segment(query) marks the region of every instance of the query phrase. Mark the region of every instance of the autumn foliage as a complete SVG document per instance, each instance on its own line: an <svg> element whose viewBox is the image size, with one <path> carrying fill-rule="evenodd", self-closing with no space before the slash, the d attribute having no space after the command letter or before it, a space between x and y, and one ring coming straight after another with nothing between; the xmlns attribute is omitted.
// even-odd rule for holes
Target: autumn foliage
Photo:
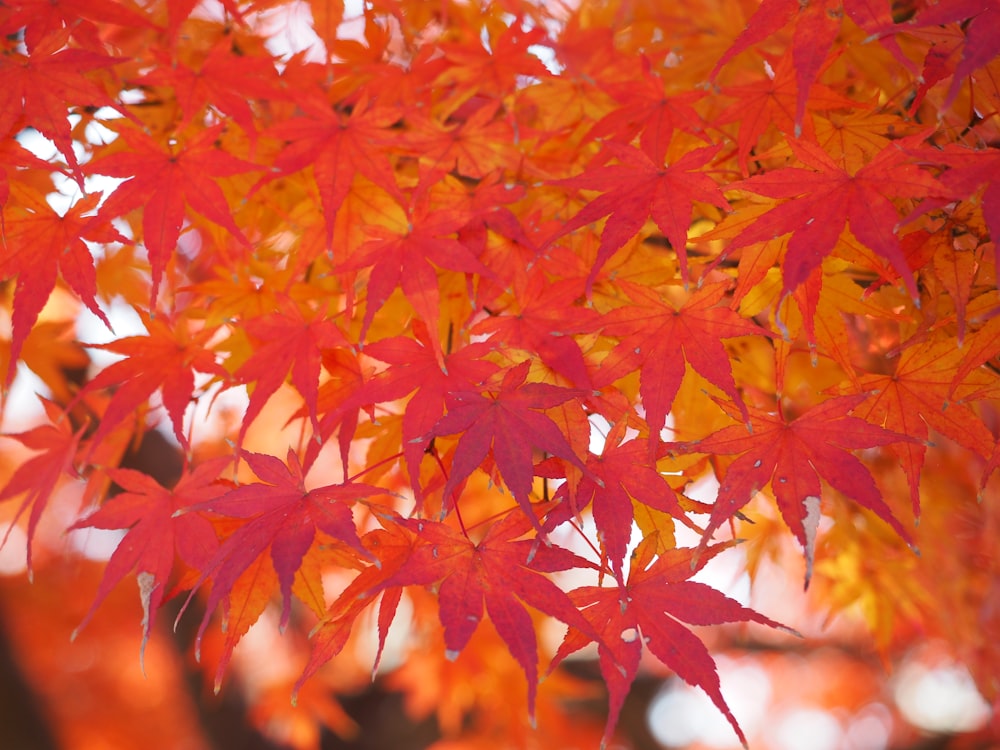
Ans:
<svg viewBox="0 0 1000 750"><path fill-rule="evenodd" d="M216 687L246 631L267 611L304 656L284 692L309 702L354 649L360 627L376 630L375 670L394 619L409 633L397 684L461 747L576 741L559 713L563 661L584 648L598 660L609 708L590 740L609 739L641 664L658 662L708 695L742 741L699 626L752 621L783 643L793 629L691 577L716 557L737 555L752 576L795 540L802 564L795 574L830 614L860 614L886 658L920 637L944 640L990 702L1000 697L997 470L1000 465L1000 249L1000 6L995 1L701 0L559 3L370 0L347 12L339 1L16 1L0 4L0 187L6 408L20 380L36 375L38 422L13 430L0 498L6 523L24 527L29 570L58 563L36 536L46 524L122 531L80 629L120 585L139 586L144 644L163 617L194 620ZM162 477L134 457L153 430L166 433L184 468ZM71 494L76 520L49 506ZM330 706L315 717L346 731ZM406 676L417 662L434 678ZM49 155L25 149L49 141Z"/></svg>

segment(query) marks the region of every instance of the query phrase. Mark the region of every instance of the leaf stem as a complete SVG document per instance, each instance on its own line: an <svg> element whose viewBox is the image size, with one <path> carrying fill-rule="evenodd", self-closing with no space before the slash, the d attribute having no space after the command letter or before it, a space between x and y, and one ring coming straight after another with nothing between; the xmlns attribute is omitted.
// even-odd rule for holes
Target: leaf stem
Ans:
<svg viewBox="0 0 1000 750"><path fill-rule="evenodd" d="M366 467L357 473L347 478L345 482L353 482L365 474L383 465L403 457L403 452L401 451L395 454L385 458L371 465Z"/></svg>

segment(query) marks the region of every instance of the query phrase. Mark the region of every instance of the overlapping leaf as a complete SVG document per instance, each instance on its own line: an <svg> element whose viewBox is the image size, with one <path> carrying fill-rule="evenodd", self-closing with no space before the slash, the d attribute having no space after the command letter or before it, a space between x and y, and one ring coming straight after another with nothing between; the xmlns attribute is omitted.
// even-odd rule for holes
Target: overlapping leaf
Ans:
<svg viewBox="0 0 1000 750"><path fill-rule="evenodd" d="M73 139L66 111L70 106L91 107L114 106L114 102L96 81L86 74L108 68L120 60L108 55L81 49L64 48L58 34L46 40L39 40L31 54L26 56L13 49L5 49L0 56L0 74L5 82L0 95L0 137L9 137L17 132L12 132L23 116L26 122L55 143L74 176L82 186L82 177L73 147Z"/></svg>
<svg viewBox="0 0 1000 750"><path fill-rule="evenodd" d="M46 400L42 402L49 422L22 433L9 436L31 450L40 451L39 455L33 456L20 465L0 492L0 503L24 495L23 499L11 524L0 543L6 543L14 523L30 507L27 529L27 566L30 574L32 570L32 545L35 531L48 502L59 481L77 475L75 463L78 449L86 425L74 431L68 417L55 403Z"/></svg>
<svg viewBox="0 0 1000 750"><path fill-rule="evenodd" d="M591 375L580 347L571 334L581 333L592 327L597 314L592 310L577 304L582 295L582 286L574 279L550 283L539 268L531 272L525 285L515 285L515 303L519 308L516 313L498 310L472 327L473 334L488 334L498 343L536 353L543 363L568 379L575 387L583 389L592 387Z"/></svg>
<svg viewBox="0 0 1000 750"><path fill-rule="evenodd" d="M211 578L212 586L207 601L205 615L199 629L199 641L215 608L229 596L240 577L253 566L262 564L268 551L282 596L281 627L286 627L291 613L291 597L293 581L305 555L313 544L318 530L342 542L363 558L371 557L358 538L351 506L359 499L387 493L378 487L348 482L307 490L303 473L295 451L289 450L286 461L268 455L244 452L243 457L260 481L242 485L221 496L190 506L187 510L211 513L244 520L243 524L222 541L216 553L202 567L202 572L188 600L201 585ZM242 633L230 633L230 640L233 644ZM221 674L224 663L218 667Z"/></svg>
<svg viewBox="0 0 1000 750"><path fill-rule="evenodd" d="M730 208L717 184L700 169L710 162L719 150L718 145L691 150L669 165L656 161L644 151L612 142L603 145L607 155L618 160L618 164L607 166L590 166L582 175L559 182L563 186L573 189L603 190L604 194L588 202L564 227L557 236L566 234L610 215L603 230L596 261L588 279L588 289L608 259L630 239L639 233L648 219L652 218L668 240L679 258L681 277L687 282L688 274L686 246L694 201L701 201L726 209Z"/></svg>
<svg viewBox="0 0 1000 750"><path fill-rule="evenodd" d="M929 427L984 458L988 457L994 443L993 437L971 406L958 398L952 399L954 382L964 353L952 338L932 339L904 348L891 374L868 374L861 378L860 385L870 396L853 410L854 415L900 434L911 436L913 440L894 444L888 447L900 459L910 486L911 502L915 516L920 512L919 493L920 479L928 446ZM959 396L966 396L971 390L972 383L963 385Z"/></svg>
<svg viewBox="0 0 1000 750"><path fill-rule="evenodd" d="M236 223L226 195L213 178L233 176L258 169L256 165L236 157L220 147L219 140L226 126L221 124L203 131L183 145L172 138L162 144L136 128L121 127L118 135L129 148L99 157L87 165L87 172L125 179L106 200L98 215L108 220L122 216L142 205L142 239L147 249L152 267L153 293L151 308L155 308L157 291L167 262L175 250L188 207L226 229L243 244L250 244L244 233Z"/></svg>
<svg viewBox="0 0 1000 750"><path fill-rule="evenodd" d="M278 299L278 311L244 321L243 327L254 344L251 357L239 366L232 375L236 380L253 386L239 437L241 442L250 425L260 413L266 402L288 377L303 398L314 428L318 430L317 405L322 353L326 350L349 346L349 342L335 322L325 317L322 311L306 314L288 297Z"/></svg>
<svg viewBox="0 0 1000 750"><path fill-rule="evenodd" d="M627 582L614 587L582 587L570 592L570 598L601 638L598 649L601 673L608 685L610 707L605 732L605 742L609 739L618 719L626 696L637 675L642 651L647 649L688 684L701 688L725 716L746 748L746 739L723 697L715 664L705 645L683 623L702 625L750 621L786 630L784 626L738 603L705 584L687 580L727 545L715 545L702 552L692 549L676 548L654 558L658 539L648 536L633 553ZM595 639L572 625L553 661L554 665Z"/></svg>
<svg viewBox="0 0 1000 750"><path fill-rule="evenodd" d="M918 198L947 195L947 190L933 177L916 164L899 144L891 143L853 174L840 167L822 149L805 141L790 144L797 158L809 168L789 167L774 170L731 185L766 197L791 199L772 209L733 239L728 248L734 250L792 232L782 268L785 294L805 281L809 274L834 248L846 224L857 239L889 262L902 279L911 295L917 297L914 276L904 257L896 230L902 216L890 198Z"/></svg>
<svg viewBox="0 0 1000 750"><path fill-rule="evenodd" d="M717 550L708 539L759 490L770 491L808 558L822 557L837 608L875 602L874 630L887 634L894 578L921 592L921 624L973 660L985 695L997 670L989 617L992 474L1000 463L993 430L998 396L996 282L998 218L996 0L901 3L837 0L661 4L373 1L354 18L339 2L225 1L211 14L194 2L2 2L4 94L0 95L0 292L10 325L0 334L10 376L27 364L52 391L48 424L13 436L39 454L6 471L0 500L16 500L27 520L30 565L39 567L47 498L78 470L87 477L86 503L114 478L124 491L77 525L124 529L96 598L135 570L149 626L170 589L208 588L209 611L224 610L220 670L243 635L280 593L280 624L306 628L291 599L322 618L304 676L337 682L348 669L316 674L371 611L380 650L404 595L413 605L413 632L464 658L406 696L438 714L445 731L467 746L597 746L553 730L557 700L536 692L541 611L571 626L558 658L593 640L611 693L609 735L645 649L702 689L730 719L710 656L683 624L765 619L688 579ZM228 438L266 438L264 404L288 380L304 402L280 434L301 444L286 460L249 453L256 480L237 488L215 481ZM71 327L124 302L138 310L150 333L102 345L123 358L95 377ZM144 423L159 394L190 469L171 491L132 469L156 442ZM513 654L492 679L524 671L542 726L529 738L523 708L502 706L508 691L470 684L477 660L496 647ZM923 492L925 560L881 555L909 526L894 519L904 473L914 505ZM408 519L361 498L408 489L442 517ZM583 513L600 569L551 543ZM714 468L724 482L714 506L698 504L671 490ZM675 550L674 527L695 510L711 513L701 549ZM565 594L545 576L571 568L617 585ZM288 48L271 22L289 10L319 37ZM344 483L306 491L303 464L322 470L334 450ZM769 518L749 557L752 570L781 538ZM207 425L187 406L223 385ZM829 487L875 512L889 527L827 497ZM126 180L97 208L95 175ZM701 441L661 445L670 416L678 433ZM613 425L599 456L587 447L602 431L600 415ZM479 467L492 484L457 496ZM965 501L984 462L981 506ZM664 450L689 452L670 461L684 473L665 477ZM626 573L634 524L646 535ZM946 585L926 576L927 559L948 572ZM830 509L822 547L814 554L820 513ZM328 608L324 583L348 583ZM410 659L413 674L435 661L426 652ZM227 403L249 390L246 414ZM7 394L5 420L21 407Z"/></svg>
<svg viewBox="0 0 1000 750"><path fill-rule="evenodd" d="M439 612L448 658L457 658L486 614L525 673L528 683L529 712L533 714L536 694L538 653L535 630L525 604L568 624L596 641L600 638L567 596L543 574L578 567L590 567L588 562L559 546L542 544L538 539L518 540L532 528L522 513L514 512L492 525L481 540L475 543L460 532L442 523L412 519L401 522L423 542L414 549L405 567L379 587L438 584Z"/></svg>
<svg viewBox="0 0 1000 750"><path fill-rule="evenodd" d="M327 233L327 243L331 240L336 214L350 190L356 173L361 174L392 196L400 196L392 165L376 148L392 143L393 138L389 129L399 118L399 112L392 108L374 105L364 98L349 108L331 107L319 90L298 91L297 100L303 114L276 125L267 132L268 136L281 140L285 144L275 161L272 175L265 177L266 182L278 176L292 174L311 166L319 191Z"/></svg>
<svg viewBox="0 0 1000 750"><path fill-rule="evenodd" d="M365 347L365 354L391 366L356 392L356 397L341 404L340 409L362 404L396 400L413 393L403 413L402 426L403 451L419 506L422 501L419 467L432 429L442 417L449 394L474 389L498 371L498 366L483 357L495 348L491 343L483 342L466 345L444 355L440 362L425 325L419 321L414 321L414 338L400 336L375 342Z"/></svg>
<svg viewBox="0 0 1000 750"><path fill-rule="evenodd" d="M633 532L634 518L633 501L641 503L652 511L667 515L693 528L697 528L687 517L674 491L649 459L649 450L646 439L625 440L628 420L621 420L608 432L601 455L590 455L586 463L590 475L582 477L574 490L568 482L559 488L555 498L568 500L575 515L590 507L600 540L616 576L621 580L626 551Z"/></svg>
<svg viewBox="0 0 1000 750"><path fill-rule="evenodd" d="M618 338L619 342L602 363L599 386L612 382L627 373L638 369L640 373L640 393L650 431L649 452L653 456L672 403L680 387L687 363L732 399L746 418L747 412L733 379L731 361L720 339L738 336L770 334L752 322L744 319L728 308L719 306L727 291L725 283L707 284L678 306L654 290L627 282L618 282L633 302L611 311L599 321L604 333Z"/></svg>
<svg viewBox="0 0 1000 750"><path fill-rule="evenodd" d="M108 243L125 240L109 223L92 215L100 197L92 194L80 200L63 215L57 214L41 196L16 184L12 196L22 210L5 215L5 239L0 257L0 277L17 278L12 318L13 334L10 363L4 384L9 387L23 343L55 286L59 274L90 310L110 328L110 323L96 301L96 277L93 258L84 241Z"/></svg>
<svg viewBox="0 0 1000 750"><path fill-rule="evenodd" d="M226 493L231 486L219 480L219 475L232 461L227 457L220 457L187 468L174 487L166 489L148 475L129 469L112 469L108 474L123 490L95 512L76 522L71 528L128 529L109 560L91 608L75 632L82 630L100 604L115 586L130 572L135 571L139 582L144 615L143 650L147 642L158 611L165 599L177 556L192 569L197 571L209 561L218 546L216 533L208 519L197 513L184 513L190 506L208 501Z"/></svg>
<svg viewBox="0 0 1000 750"><path fill-rule="evenodd" d="M363 339L376 314L398 286L421 319L436 331L440 312L440 297L436 266L454 271L490 277L494 274L476 258L468 248L451 235L466 224L469 217L462 212L436 211L421 197L409 209L405 227L400 234L395 228L372 227L369 232L370 239L338 267L337 271L354 271L371 267L366 287L367 295L361 335Z"/></svg>
<svg viewBox="0 0 1000 750"><path fill-rule="evenodd" d="M184 413L195 392L195 371L226 379L228 375L206 344L215 332L207 328L190 334L185 326L173 326L164 316L144 320L149 335L124 337L107 344L92 344L87 346L125 355L125 359L113 363L88 381L80 396L106 388L115 388L114 392L91 439L95 445L104 439L154 393L159 390L178 442L185 447L189 444L184 429Z"/></svg>
<svg viewBox="0 0 1000 750"><path fill-rule="evenodd" d="M532 448L537 448L564 459L586 471L585 467L555 423L540 410L559 405L581 394L576 391L542 383L526 382L530 365L528 360L506 371L498 387L488 385L485 389L451 392L447 398L447 414L428 432L428 437L461 434L451 465L451 470L443 494L447 508L453 507L453 491L474 471L480 466L491 450L498 469L509 490L531 519L535 518L529 498L533 474Z"/></svg>
<svg viewBox="0 0 1000 750"><path fill-rule="evenodd" d="M750 409L750 430L743 424L727 427L701 440L681 445L680 449L722 455L737 455L723 479L700 547L705 548L712 533L749 502L756 492L770 486L784 520L803 548L807 559L806 585L810 577L823 495L821 479L848 498L877 514L907 542L912 544L910 535L883 499L869 469L853 454L852 450L888 445L899 442L919 442L914 438L896 433L850 414L867 399L866 393L828 399L792 419L755 408ZM740 414L731 404L720 403L733 418Z"/></svg>

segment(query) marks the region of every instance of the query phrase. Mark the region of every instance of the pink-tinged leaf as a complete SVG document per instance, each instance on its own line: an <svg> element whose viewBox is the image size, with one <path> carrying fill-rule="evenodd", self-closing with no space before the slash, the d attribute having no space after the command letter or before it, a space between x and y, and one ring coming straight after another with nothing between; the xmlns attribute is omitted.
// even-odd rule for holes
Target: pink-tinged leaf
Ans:
<svg viewBox="0 0 1000 750"><path fill-rule="evenodd" d="M962 84L975 72L986 65L1000 54L996 41L1000 36L1000 4L995 0L950 0L926 5L906 26L918 28L928 28L958 22L962 23L965 38L961 58L954 69L948 92L941 109L950 109Z"/></svg>
<svg viewBox="0 0 1000 750"><path fill-rule="evenodd" d="M461 433L444 492L445 503L451 505L453 491L483 462L492 447L494 458L505 483L530 519L535 519L529 496L533 474L532 448L538 448L564 459L586 471L584 465L556 424L539 410L553 407L580 396L582 392L541 383L525 383L531 361L526 361L507 370L499 387L487 386L484 390L452 392L447 399L447 413L430 431L427 438Z"/></svg>
<svg viewBox="0 0 1000 750"><path fill-rule="evenodd" d="M640 544L633 555L627 582L611 588L583 587L570 592L570 598L602 639L598 646L600 670L609 690L609 713L604 735L607 742L617 722L624 700L638 672L640 658L644 647L686 682L703 690L728 720L742 743L746 746L745 737L724 699L714 661L705 646L682 622L697 625L750 621L788 631L784 626L738 603L706 585L686 580L727 545L715 545L704 550L674 548L653 561L657 540L651 536ZM594 639L571 627L553 660L551 669L567 656Z"/></svg>
<svg viewBox="0 0 1000 750"><path fill-rule="evenodd" d="M419 483L421 461L428 444L430 431L443 415L448 394L477 388L498 371L499 367L483 357L496 348L491 342L475 343L458 347L443 355L440 361L426 324L416 319L412 324L413 337L393 337L365 345L364 354L391 366L361 386L337 407L338 412L369 404L397 400L412 394L403 412L402 425L403 450L419 510L423 500L423 490Z"/></svg>
<svg viewBox="0 0 1000 750"><path fill-rule="evenodd" d="M536 267L530 271L525 284L514 282L512 309L494 310L494 314L479 321L471 329L472 334L489 334L491 342L533 352L544 364L565 377L577 388L591 390L593 386L586 362L580 347L572 335L592 329L597 312L578 303L583 295L582 285L576 278L552 282L542 270Z"/></svg>

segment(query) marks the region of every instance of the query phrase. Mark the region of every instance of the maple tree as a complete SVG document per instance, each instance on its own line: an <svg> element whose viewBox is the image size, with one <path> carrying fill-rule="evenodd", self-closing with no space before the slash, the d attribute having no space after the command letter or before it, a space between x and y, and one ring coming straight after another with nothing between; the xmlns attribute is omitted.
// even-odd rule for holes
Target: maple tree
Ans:
<svg viewBox="0 0 1000 750"><path fill-rule="evenodd" d="M580 2L365 0L224 0L218 3L11 0L0 5L0 178L4 409L35 407L36 423L9 431L0 500L4 521L23 532L28 574L61 564L48 527L120 531L76 631L82 634L126 577L138 581L144 649L164 609L180 623L201 616L194 642L220 690L239 642L270 611L299 659L280 687L312 710L310 722L347 734L351 724L329 698L365 627L376 631L375 674L395 622L411 634L397 650L435 675L429 686L399 667L396 679L413 703L435 707L444 747L610 742L641 664L657 664L704 691L746 745L698 626L755 622L765 643L796 639L795 625L692 579L712 561L734 555L752 576L798 548L800 579L827 617L858 612L887 660L926 637L943 641L993 707L1000 705L997 469L1000 465L1000 247L1000 52L996 0ZM608 694L607 718L591 729L568 726L559 691L576 689L561 664L590 647ZM153 439L180 464L164 474L139 456ZM504 695L473 684L496 679Z"/></svg>

